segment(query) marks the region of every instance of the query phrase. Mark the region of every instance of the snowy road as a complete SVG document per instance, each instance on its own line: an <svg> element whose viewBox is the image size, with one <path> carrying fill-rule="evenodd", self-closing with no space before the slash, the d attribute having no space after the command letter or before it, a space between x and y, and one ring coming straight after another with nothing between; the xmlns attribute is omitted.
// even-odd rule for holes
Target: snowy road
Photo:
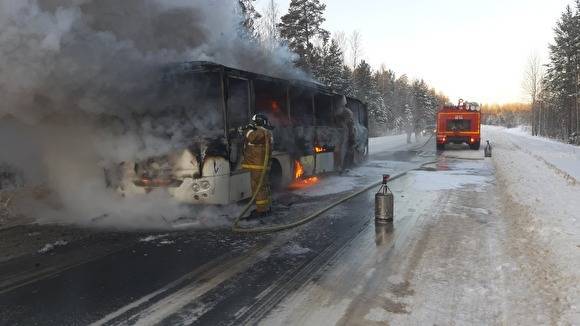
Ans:
<svg viewBox="0 0 580 326"><path fill-rule="evenodd" d="M397 194L396 207L396 222L392 230L369 224L344 253L329 263L330 267L282 302L261 324L268 325L299 324L304 325L332 325L393 324L397 325L504 324L549 324L557 321L559 307L548 305L552 297L542 295L526 278L522 278L510 256L508 223L503 219L493 165L490 161L476 160L472 152L448 152L459 158L446 159L444 154L437 163L423 171L412 172L407 177L393 183L393 191Z"/></svg>
<svg viewBox="0 0 580 326"><path fill-rule="evenodd" d="M332 209L313 222L288 232L255 236L234 234L227 229L166 231L157 233L72 230L66 227L29 226L1 231L0 245L18 243L18 232L32 243L8 246L0 261L0 324L15 325L143 325L156 324L179 325L227 325L250 324L278 325L537 324L575 324L578 320L578 249L577 206L566 204L567 194L558 203L562 205L551 221L539 221L534 209L546 212L542 206L526 200L522 186L537 186L510 171L530 162L523 140L515 146L505 130L487 128L484 137L490 137L496 146L493 159L484 159L481 151L457 149L435 154L433 142L424 147L406 145L402 136L372 140L369 163L344 175L326 178L314 187L278 197L278 221L310 211L377 179L383 173L394 173L415 168L426 162L436 161L393 182L396 212L394 227L376 226L373 219L373 191L368 192ZM578 186L547 164L523 167L542 175L541 183L560 177L553 187L565 187L571 197L578 193ZM506 191L519 191L520 195L506 196Z"/></svg>

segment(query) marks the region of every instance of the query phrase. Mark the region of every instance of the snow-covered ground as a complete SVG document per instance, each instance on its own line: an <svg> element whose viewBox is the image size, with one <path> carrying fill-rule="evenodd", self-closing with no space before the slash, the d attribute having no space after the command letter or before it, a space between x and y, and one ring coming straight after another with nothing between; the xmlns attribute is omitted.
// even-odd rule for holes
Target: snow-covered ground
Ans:
<svg viewBox="0 0 580 326"><path fill-rule="evenodd" d="M391 158L383 159L374 157L374 155L380 154L387 155L392 152L399 151L405 151L423 145L427 139L419 138L417 142L414 136L412 138L412 143L408 145L406 135L402 135L377 137L369 139L369 152L370 156L369 160L362 165L354 168L339 176L337 175L321 178L317 184L293 192L301 196L316 197L350 191L354 189L380 180L382 174L391 174L391 175L417 167L420 163L426 160L421 157L413 157L408 160L399 160Z"/></svg>
<svg viewBox="0 0 580 326"><path fill-rule="evenodd" d="M405 134L397 135L379 137L369 138L369 153L372 154L402 148L408 147L407 141L406 143L407 138Z"/></svg>
<svg viewBox="0 0 580 326"><path fill-rule="evenodd" d="M563 320L572 321L572 324L580 324L580 181L580 148L554 141L530 136L520 129L508 129L486 126L483 131L494 145L493 159L497 172L498 181L504 195L503 199L514 226L521 229L524 236L517 240L524 244L534 245L538 249L534 252L538 261L547 266L543 271L546 275L546 280L565 293L564 298L570 307L564 313ZM527 266L532 270L538 266Z"/></svg>
<svg viewBox="0 0 580 326"><path fill-rule="evenodd" d="M530 135L529 128L522 127L507 129L496 127L486 126L484 132L489 132L492 136L496 132L500 131L509 134L510 139L513 144L521 148L521 150L532 156L537 160L542 161L555 171L563 175L567 174L567 177L572 177L577 183L580 179L580 147L541 137L535 137Z"/></svg>

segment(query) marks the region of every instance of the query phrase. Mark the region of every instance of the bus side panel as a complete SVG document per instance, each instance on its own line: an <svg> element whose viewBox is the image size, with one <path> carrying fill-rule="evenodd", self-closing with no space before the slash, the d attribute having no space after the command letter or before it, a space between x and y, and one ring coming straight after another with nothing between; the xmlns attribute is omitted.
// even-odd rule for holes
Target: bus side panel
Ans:
<svg viewBox="0 0 580 326"><path fill-rule="evenodd" d="M325 153L317 153L316 156L316 169L315 174L319 174L332 172L335 170L334 167L334 153L332 152L327 152Z"/></svg>
<svg viewBox="0 0 580 326"><path fill-rule="evenodd" d="M229 185L229 202L236 202L245 199L250 198L252 195L250 179L250 172L238 172L231 175Z"/></svg>

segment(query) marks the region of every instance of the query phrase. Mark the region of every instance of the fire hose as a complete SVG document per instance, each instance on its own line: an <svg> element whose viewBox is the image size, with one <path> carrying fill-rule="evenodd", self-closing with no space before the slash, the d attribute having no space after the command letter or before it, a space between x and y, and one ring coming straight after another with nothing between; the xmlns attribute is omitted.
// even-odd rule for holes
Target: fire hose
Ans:
<svg viewBox="0 0 580 326"><path fill-rule="evenodd" d="M371 184L344 197L308 215L294 222L288 224L266 227L248 228L244 228L239 225L245 214L248 211L255 201L258 193L262 188L266 173L268 172L269 154L269 145L266 140L266 151L264 159L263 170L260 179L259 184L250 201L235 220L232 229L232 231L239 233L265 233L278 232L294 228L307 223L313 220L325 212L361 194L382 184L382 180ZM407 174L407 171L395 175L390 178L391 181L399 178ZM422 166L435 163L437 161L432 161L420 165Z"/></svg>
<svg viewBox="0 0 580 326"><path fill-rule="evenodd" d="M414 148L415 149L417 150L422 148L426 146L434 136L434 134L431 134L429 138L424 142L424 144L418 147Z"/></svg>

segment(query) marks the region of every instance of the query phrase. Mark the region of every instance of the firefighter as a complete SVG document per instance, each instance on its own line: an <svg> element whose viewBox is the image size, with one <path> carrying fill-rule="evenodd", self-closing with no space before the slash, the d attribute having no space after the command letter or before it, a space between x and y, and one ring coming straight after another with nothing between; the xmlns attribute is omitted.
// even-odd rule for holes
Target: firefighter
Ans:
<svg viewBox="0 0 580 326"><path fill-rule="evenodd" d="M335 158L337 161L337 167L339 171L341 171L346 168L352 163L354 155L355 134L354 119L353 112L347 107L347 100L345 96L342 96L337 103L335 111L335 117L339 128L343 130L344 133L340 142L340 145L335 148Z"/></svg>
<svg viewBox="0 0 580 326"><path fill-rule="evenodd" d="M486 145L484 149L484 156L487 157L491 157L492 155L492 147L489 141L490 140L486 140Z"/></svg>
<svg viewBox="0 0 580 326"><path fill-rule="evenodd" d="M271 200L268 173L273 144L273 137L271 131L273 129L270 125L266 116L262 114L257 114L252 117L252 120L248 126L244 128L244 152L242 164L242 168L249 170L251 175L251 187L253 196L257 190L256 202L255 200L256 208L250 217L263 217L271 214ZM268 160L267 165L267 170L263 180L262 185L260 185L260 181L264 172L265 160ZM268 147L268 153L266 153L266 147Z"/></svg>

